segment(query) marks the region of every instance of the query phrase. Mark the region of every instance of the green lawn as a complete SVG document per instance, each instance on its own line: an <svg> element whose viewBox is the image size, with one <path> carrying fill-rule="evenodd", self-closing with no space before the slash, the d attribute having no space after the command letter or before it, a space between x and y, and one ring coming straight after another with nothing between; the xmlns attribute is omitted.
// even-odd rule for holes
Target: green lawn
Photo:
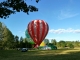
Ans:
<svg viewBox="0 0 80 60"><path fill-rule="evenodd" d="M14 50L0 50L0 60L80 60L80 51L77 49L73 49L75 50L50 50L42 51L36 50L25 52L18 51Z"/></svg>

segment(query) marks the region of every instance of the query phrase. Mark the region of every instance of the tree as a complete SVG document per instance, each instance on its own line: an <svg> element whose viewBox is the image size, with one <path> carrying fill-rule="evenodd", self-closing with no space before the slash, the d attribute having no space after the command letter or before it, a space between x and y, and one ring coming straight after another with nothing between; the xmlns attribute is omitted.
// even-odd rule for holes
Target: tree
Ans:
<svg viewBox="0 0 80 60"><path fill-rule="evenodd" d="M66 42L62 40L58 42L59 47L65 47L66 46Z"/></svg>
<svg viewBox="0 0 80 60"><path fill-rule="evenodd" d="M0 49L2 49L2 40L0 40Z"/></svg>
<svg viewBox="0 0 80 60"><path fill-rule="evenodd" d="M56 39L52 39L51 42L52 44L56 45L57 44Z"/></svg>
<svg viewBox="0 0 80 60"><path fill-rule="evenodd" d="M26 38L20 37L20 48L32 48L32 44L26 40L28 39Z"/></svg>
<svg viewBox="0 0 80 60"><path fill-rule="evenodd" d="M20 37L20 48L23 48L23 37Z"/></svg>
<svg viewBox="0 0 80 60"><path fill-rule="evenodd" d="M74 45L71 43L69 43L68 46L70 48L74 48Z"/></svg>
<svg viewBox="0 0 80 60"><path fill-rule="evenodd" d="M23 47L26 48L27 48L28 44L27 38L23 38Z"/></svg>
<svg viewBox="0 0 80 60"><path fill-rule="evenodd" d="M4 34L3 34L5 26L4 25L1 21L0 24L0 48L1 50L3 46L2 42L3 43Z"/></svg>
<svg viewBox="0 0 80 60"><path fill-rule="evenodd" d="M0 40L2 40L3 36L4 27L3 26L2 22L0 22Z"/></svg>
<svg viewBox="0 0 80 60"><path fill-rule="evenodd" d="M77 41L75 41L74 44L75 47L80 47L80 43L79 40Z"/></svg>
<svg viewBox="0 0 80 60"><path fill-rule="evenodd" d="M10 49L13 48L14 44L14 36L10 30L6 27L5 26L3 33L3 39L2 43L4 48L6 49Z"/></svg>
<svg viewBox="0 0 80 60"><path fill-rule="evenodd" d="M10 16L8 15L15 14L17 12L21 12L21 11L25 13L29 14L29 12L33 12L38 11L38 8L34 7L36 6L28 5L25 0L7 0L0 3L0 18L4 18L7 19L5 18ZM40 1L38 0L34 0L38 3Z"/></svg>
<svg viewBox="0 0 80 60"><path fill-rule="evenodd" d="M49 44L49 40L48 39L44 39L45 44L48 45Z"/></svg>
<svg viewBox="0 0 80 60"><path fill-rule="evenodd" d="M19 48L19 37L17 36L14 37L15 43L15 47L18 48Z"/></svg>

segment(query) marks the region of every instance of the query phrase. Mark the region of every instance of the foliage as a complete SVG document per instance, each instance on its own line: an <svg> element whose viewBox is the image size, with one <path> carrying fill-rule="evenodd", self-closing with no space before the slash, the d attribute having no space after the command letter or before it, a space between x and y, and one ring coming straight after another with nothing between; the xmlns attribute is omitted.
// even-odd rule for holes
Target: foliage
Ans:
<svg viewBox="0 0 80 60"><path fill-rule="evenodd" d="M2 40L3 36L4 27L1 21L0 24L0 40Z"/></svg>
<svg viewBox="0 0 80 60"><path fill-rule="evenodd" d="M14 44L17 49L19 46L19 38L16 34L16 36L14 36L14 40L15 44Z"/></svg>
<svg viewBox="0 0 80 60"><path fill-rule="evenodd" d="M71 48L74 48L74 45L73 44L69 44L70 49Z"/></svg>
<svg viewBox="0 0 80 60"><path fill-rule="evenodd" d="M20 37L20 48L23 48L23 37Z"/></svg>
<svg viewBox="0 0 80 60"><path fill-rule="evenodd" d="M9 48L13 48L14 42L14 36L10 30L6 27L5 26L3 33L3 37L4 35L2 42L3 47L9 49Z"/></svg>
<svg viewBox="0 0 80 60"><path fill-rule="evenodd" d="M66 45L66 42L62 40L58 42L59 46L59 47L63 47L63 49Z"/></svg>
<svg viewBox="0 0 80 60"><path fill-rule="evenodd" d="M49 43L49 39L44 39L45 44L48 45Z"/></svg>
<svg viewBox="0 0 80 60"><path fill-rule="evenodd" d="M80 43L79 40L77 41L75 41L74 44L75 47L80 47Z"/></svg>
<svg viewBox="0 0 80 60"><path fill-rule="evenodd" d="M3 26L1 21L0 23L0 48L1 50L3 46L2 45L3 33L3 29L4 31Z"/></svg>
<svg viewBox="0 0 80 60"><path fill-rule="evenodd" d="M20 37L20 47L18 48L32 48L32 44L28 42L26 38Z"/></svg>
<svg viewBox="0 0 80 60"><path fill-rule="evenodd" d="M21 12L21 11L25 13L29 14L29 12L33 12L38 11L38 8L34 7L36 6L28 5L25 0L7 0L0 3L0 18L4 18L7 19L5 18L10 16L8 15L15 14L17 12ZM38 3L40 1L38 0L34 0Z"/></svg>
<svg viewBox="0 0 80 60"><path fill-rule="evenodd" d="M53 45L56 45L57 43L56 39L52 39L51 42Z"/></svg>

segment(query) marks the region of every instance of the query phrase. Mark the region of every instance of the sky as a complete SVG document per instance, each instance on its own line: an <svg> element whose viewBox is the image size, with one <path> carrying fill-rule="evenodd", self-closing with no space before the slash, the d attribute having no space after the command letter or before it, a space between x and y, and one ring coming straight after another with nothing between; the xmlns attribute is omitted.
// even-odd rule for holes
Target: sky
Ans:
<svg viewBox="0 0 80 60"><path fill-rule="evenodd" d="M56 41L64 40L65 41L73 41L80 40L80 0L42 0L38 3L35 2L35 0L26 0L26 3L32 5L36 6L39 10L38 12L33 12L29 13L29 15L27 15L27 14L22 12L10 15L10 17L6 19L1 19L0 17L0 21L4 23L10 30L14 35L18 35L19 37L23 36L21 37L25 37L25 31L27 28L28 23L33 20L39 19L43 20L47 22L49 26L49 31L46 37L47 38L50 40L52 39L56 39Z"/></svg>

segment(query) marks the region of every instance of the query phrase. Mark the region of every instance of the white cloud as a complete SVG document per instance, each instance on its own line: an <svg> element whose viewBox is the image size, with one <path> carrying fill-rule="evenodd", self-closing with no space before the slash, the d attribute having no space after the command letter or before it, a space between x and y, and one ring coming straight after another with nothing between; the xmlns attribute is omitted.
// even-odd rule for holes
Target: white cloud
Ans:
<svg viewBox="0 0 80 60"><path fill-rule="evenodd" d="M24 34L26 33L22 31L18 31L18 33L23 34Z"/></svg>
<svg viewBox="0 0 80 60"><path fill-rule="evenodd" d="M25 38L25 32L23 31L17 31L19 32L15 35L18 35L19 37L23 36L21 37Z"/></svg>
<svg viewBox="0 0 80 60"><path fill-rule="evenodd" d="M50 33L54 33L58 34L65 33L80 33L80 29L75 29L70 28L66 29L56 29L58 30L53 29L49 30Z"/></svg>
<svg viewBox="0 0 80 60"><path fill-rule="evenodd" d="M58 19L62 20L67 18L71 18L76 16L80 14L76 13L73 13L69 10L61 10L59 16L58 14Z"/></svg>

